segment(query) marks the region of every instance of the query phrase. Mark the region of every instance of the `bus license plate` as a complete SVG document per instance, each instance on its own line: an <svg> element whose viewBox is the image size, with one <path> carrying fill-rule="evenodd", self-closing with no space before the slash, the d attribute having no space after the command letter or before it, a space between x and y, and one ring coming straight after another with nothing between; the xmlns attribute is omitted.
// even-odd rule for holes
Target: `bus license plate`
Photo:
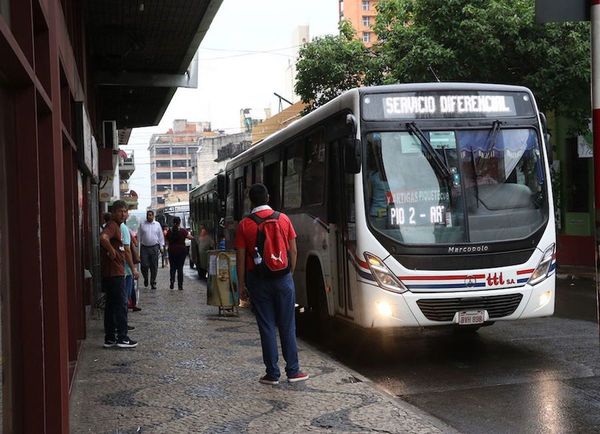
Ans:
<svg viewBox="0 0 600 434"><path fill-rule="evenodd" d="M457 324L461 325L468 325L481 324L485 322L485 310L476 310L474 311L462 311L458 312Z"/></svg>

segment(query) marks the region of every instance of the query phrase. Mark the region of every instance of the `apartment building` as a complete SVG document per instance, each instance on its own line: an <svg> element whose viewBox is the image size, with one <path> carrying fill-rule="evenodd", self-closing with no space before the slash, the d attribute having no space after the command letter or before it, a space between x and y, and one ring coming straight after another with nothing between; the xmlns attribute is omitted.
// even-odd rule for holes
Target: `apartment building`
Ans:
<svg viewBox="0 0 600 434"><path fill-rule="evenodd" d="M189 192L192 188L192 156L197 153L199 140L204 137L211 137L215 135L211 130L210 122L189 122L185 119L174 121L173 127L165 133L152 135L148 149L150 154L151 172L151 208L155 209L179 202L187 202Z"/></svg>
<svg viewBox="0 0 600 434"><path fill-rule="evenodd" d="M368 48L376 42L376 36L372 29L375 23L375 18L377 14L376 8L377 0L339 0L339 11L340 21L345 19L350 21L358 36Z"/></svg>

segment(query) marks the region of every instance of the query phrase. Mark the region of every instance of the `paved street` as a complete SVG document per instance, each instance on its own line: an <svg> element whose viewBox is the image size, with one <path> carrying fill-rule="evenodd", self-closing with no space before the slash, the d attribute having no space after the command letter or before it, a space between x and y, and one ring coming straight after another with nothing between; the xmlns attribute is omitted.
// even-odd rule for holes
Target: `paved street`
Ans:
<svg viewBox="0 0 600 434"><path fill-rule="evenodd" d="M594 281L563 276L557 282L557 299L556 314L552 317L510 322L499 322L472 335L461 335L447 329L407 329L392 334L359 330L322 337L311 342L335 358L401 398L444 421L463 433L515 433L519 432L600 433L600 365L598 331L595 320L596 298Z"/></svg>
<svg viewBox="0 0 600 434"><path fill-rule="evenodd" d="M168 269L159 269L159 288L155 291L143 290L140 302L142 312L130 313L130 323L137 328L129 334L139 341L139 347L127 350L102 348L103 336L101 319L99 315L90 321L88 338L84 341L71 400L71 433L187 433L192 432L271 433L337 432L434 433L454 431L445 425L410 405L383 392L366 379L329 358L305 343L300 341L300 359L303 369L311 375L309 382L268 386L258 384L259 377L264 373L257 328L250 312L242 309L239 317L218 317L216 307L206 306L206 286L198 281L194 271L186 268L185 291L168 290Z"/></svg>

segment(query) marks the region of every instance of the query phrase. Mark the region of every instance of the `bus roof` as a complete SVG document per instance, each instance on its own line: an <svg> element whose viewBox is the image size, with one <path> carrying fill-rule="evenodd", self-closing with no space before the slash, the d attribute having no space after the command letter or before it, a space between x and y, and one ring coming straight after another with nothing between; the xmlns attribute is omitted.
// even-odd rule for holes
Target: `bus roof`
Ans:
<svg viewBox="0 0 600 434"><path fill-rule="evenodd" d="M305 116L295 121L283 129L272 134L228 162L226 168L227 172L240 165L250 161L257 155L266 152L280 143L286 141L303 132L306 128L340 112L344 110L351 109L357 113L361 96L366 94L381 93L431 91L479 91L502 92L526 92L533 96L528 88L522 86L495 84L475 83L433 82L431 83L420 83L396 84L355 88L347 91Z"/></svg>

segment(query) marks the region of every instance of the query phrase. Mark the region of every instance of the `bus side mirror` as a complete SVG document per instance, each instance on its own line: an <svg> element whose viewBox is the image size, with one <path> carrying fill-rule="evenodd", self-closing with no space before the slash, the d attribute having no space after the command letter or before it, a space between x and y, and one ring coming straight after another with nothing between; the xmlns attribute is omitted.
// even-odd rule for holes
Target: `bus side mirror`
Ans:
<svg viewBox="0 0 600 434"><path fill-rule="evenodd" d="M357 122L355 116L352 114L346 114L346 125L350 128L351 134L342 141L345 171L351 174L356 174L360 172L361 164L361 141L356 138L357 126Z"/></svg>
<svg viewBox="0 0 600 434"><path fill-rule="evenodd" d="M544 113L540 112L540 118L542 126L542 133L546 151L549 163L552 164L553 160L553 156L552 147L550 142L551 136L548 131L547 119Z"/></svg>

